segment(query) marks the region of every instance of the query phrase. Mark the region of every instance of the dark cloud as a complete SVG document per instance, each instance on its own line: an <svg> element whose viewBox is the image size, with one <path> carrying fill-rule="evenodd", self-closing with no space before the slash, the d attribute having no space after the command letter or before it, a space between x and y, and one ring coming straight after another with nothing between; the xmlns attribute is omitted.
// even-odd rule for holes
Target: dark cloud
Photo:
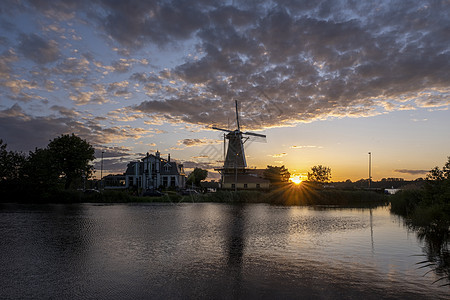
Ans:
<svg viewBox="0 0 450 300"><path fill-rule="evenodd" d="M214 144L218 142L216 140L202 139L184 139L177 142L178 145L183 145L189 147L197 146L201 146L210 144Z"/></svg>
<svg viewBox="0 0 450 300"><path fill-rule="evenodd" d="M113 62L112 64L112 68L113 66L115 72L124 73L128 72L132 66L130 62L129 62L125 59L121 59L121 60Z"/></svg>
<svg viewBox="0 0 450 300"><path fill-rule="evenodd" d="M46 147L49 141L63 133L67 132L67 127L66 123L68 120L64 118L57 118L53 119L42 117L31 117L26 114L19 105L16 104L10 108L2 111L0 111L0 132L2 132L2 139L7 142L11 149L17 151L27 151L32 150L37 147L40 148Z"/></svg>
<svg viewBox="0 0 450 300"><path fill-rule="evenodd" d="M423 170L401 169L397 169L393 171L395 172L404 174L415 175L425 174L429 172L431 170Z"/></svg>
<svg viewBox="0 0 450 300"><path fill-rule="evenodd" d="M60 53L58 45L55 41L45 39L35 34L31 34L29 35L23 34L20 39L20 43L18 47L19 51L27 58L35 62L40 64L44 64L56 61L60 57Z"/></svg>
<svg viewBox="0 0 450 300"><path fill-rule="evenodd" d="M47 146L48 142L53 139L62 134L69 134L73 133L86 140L93 145L97 145L120 142L126 139L137 139L143 136L150 134L150 130L128 126L116 127L118 126L106 127L101 126L95 118L91 119L85 118L81 120L70 114L66 108L54 106L51 109L59 112L63 116L33 116L25 112L19 105L16 104L11 107L0 111L0 131L2 134L1 138L6 141L12 150L27 151ZM112 150L117 152L117 148Z"/></svg>
<svg viewBox="0 0 450 300"><path fill-rule="evenodd" d="M163 113L181 121L202 124L220 123L223 127L232 112L232 99L239 100L242 106L243 119L250 127L275 126L320 118L351 116L369 116L383 112L379 100L395 103L409 102L417 106L430 106L425 99L428 90L430 95L441 93L442 97L436 97L432 106L448 106L450 75L450 55L448 42L450 23L447 9L439 2L420 3L407 1L390 6L389 2L372 4L341 1L329 2L323 1L314 6L310 2L299 6L291 2L281 2L277 5L263 9L247 10L245 5L238 4L234 7L218 6L208 12L209 19L197 34L201 54L199 59L187 61L173 69L172 79L197 86L197 88L183 88L167 94L166 83L159 85L148 85L151 97L164 100L147 100L138 105L134 109L151 114ZM134 76L134 80L149 82L152 76L140 73ZM246 14L246 19L236 23L233 19ZM161 88L155 94L155 86Z"/></svg>
<svg viewBox="0 0 450 300"><path fill-rule="evenodd" d="M95 156L97 159L94 163L94 167L97 172L97 176L99 177L100 175L100 171L103 170L103 175L110 173L117 174L121 174L125 173L127 166L127 164L132 160L129 158L114 158L104 159L103 162L103 167L102 169L101 155L101 151L99 157L97 152L97 150Z"/></svg>
<svg viewBox="0 0 450 300"><path fill-rule="evenodd" d="M96 149L95 156L97 158L101 158L102 156L102 151L103 153L103 157L104 159L111 158L115 158L120 157L118 158L124 157L128 157L132 155L131 149L124 147L119 147L115 146L117 147L100 147Z"/></svg>
<svg viewBox="0 0 450 300"><path fill-rule="evenodd" d="M204 9L211 4L203 6L201 1L144 1L134 0L132 1L104 1L99 3L104 13L99 18L108 34L121 44L131 48L141 47L148 42L164 45L191 37L193 33L204 26L208 19Z"/></svg>
<svg viewBox="0 0 450 300"><path fill-rule="evenodd" d="M78 116L79 114L79 113L72 109L69 109L69 108L57 105L54 105L50 107L50 109L57 112L63 116L71 118L74 118Z"/></svg>
<svg viewBox="0 0 450 300"><path fill-rule="evenodd" d="M211 170L218 166L211 163L205 162L188 161L184 161L186 162L183 162L183 166L188 169L200 168L205 169L209 169Z"/></svg>

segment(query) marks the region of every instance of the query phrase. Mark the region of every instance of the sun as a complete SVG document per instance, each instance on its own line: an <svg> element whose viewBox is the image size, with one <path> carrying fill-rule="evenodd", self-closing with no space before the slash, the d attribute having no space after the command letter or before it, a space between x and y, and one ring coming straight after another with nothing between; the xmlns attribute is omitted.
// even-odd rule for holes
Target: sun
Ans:
<svg viewBox="0 0 450 300"><path fill-rule="evenodd" d="M288 179L292 182L297 185L301 183L302 182L301 175L295 174L294 174Z"/></svg>

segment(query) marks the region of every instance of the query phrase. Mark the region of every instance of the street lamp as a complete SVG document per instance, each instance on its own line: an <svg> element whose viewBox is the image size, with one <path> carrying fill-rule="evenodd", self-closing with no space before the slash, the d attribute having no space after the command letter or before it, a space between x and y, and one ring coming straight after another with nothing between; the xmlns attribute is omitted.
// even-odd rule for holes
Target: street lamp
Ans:
<svg viewBox="0 0 450 300"><path fill-rule="evenodd" d="M101 175L100 186L100 190L102 190L103 186L103 174L102 176L103 170L103 159L104 151L102 151L101 154Z"/></svg>
<svg viewBox="0 0 450 300"><path fill-rule="evenodd" d="M368 152L369 158L369 180L368 185L370 189L371 186L371 177L372 179L371 172L371 152Z"/></svg>

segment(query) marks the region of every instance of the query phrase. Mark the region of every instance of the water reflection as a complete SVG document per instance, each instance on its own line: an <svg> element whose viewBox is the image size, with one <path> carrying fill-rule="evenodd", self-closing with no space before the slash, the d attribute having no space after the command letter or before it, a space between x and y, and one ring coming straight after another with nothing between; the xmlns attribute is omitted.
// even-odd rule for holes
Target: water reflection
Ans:
<svg viewBox="0 0 450 300"><path fill-rule="evenodd" d="M64 298L79 299L91 298L102 299L129 298L143 299L204 298L247 299L251 298L376 299L447 299L448 288L430 284L437 278L422 275L428 268L418 270L415 264L423 260L414 255L421 253L421 243L403 227L387 208L357 209L298 207L284 207L264 205L205 204L157 205L109 205L42 206L38 209L27 207L4 209L0 206L0 254L0 299ZM439 245L431 244L430 249L443 249Z"/></svg>
<svg viewBox="0 0 450 300"><path fill-rule="evenodd" d="M424 246L423 250L427 259L419 263L422 268L427 267L431 267L432 269L440 278L435 281L435 283L439 283L443 285L450 285L450 252L448 247L450 242L450 232L448 228L435 224L427 226L409 226L416 231L419 239L424 242Z"/></svg>
<svg viewBox="0 0 450 300"><path fill-rule="evenodd" d="M240 298L241 294L243 278L242 279L243 260L245 245L245 213L244 215L245 206L241 205L232 205L227 214L228 219L225 224L229 224L226 237L225 236L227 251L227 275L231 280L231 293L233 298L236 299Z"/></svg>
<svg viewBox="0 0 450 300"><path fill-rule="evenodd" d="M233 205L228 213L229 219L228 223L229 225L227 240L228 252L227 261L228 266L232 268L241 269L242 265L242 261L244 253L245 242L244 238L245 230L245 225L244 206L240 205Z"/></svg>

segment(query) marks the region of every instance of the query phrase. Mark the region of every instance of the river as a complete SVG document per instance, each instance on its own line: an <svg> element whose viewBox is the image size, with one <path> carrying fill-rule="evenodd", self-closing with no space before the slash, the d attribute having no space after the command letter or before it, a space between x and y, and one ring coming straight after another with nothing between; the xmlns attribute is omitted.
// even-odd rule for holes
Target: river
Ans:
<svg viewBox="0 0 450 300"><path fill-rule="evenodd" d="M0 206L0 299L150 299L186 299L190 298L211 299L267 299L282 298L305 299L449 299L450 288L434 282L439 276L417 263L424 260L422 242L404 226L403 220L389 212L389 208L360 209L321 207L284 207L261 204L235 205L204 203L183 204L119 204L107 205L85 204L63 205L26 205L4 204Z"/></svg>

